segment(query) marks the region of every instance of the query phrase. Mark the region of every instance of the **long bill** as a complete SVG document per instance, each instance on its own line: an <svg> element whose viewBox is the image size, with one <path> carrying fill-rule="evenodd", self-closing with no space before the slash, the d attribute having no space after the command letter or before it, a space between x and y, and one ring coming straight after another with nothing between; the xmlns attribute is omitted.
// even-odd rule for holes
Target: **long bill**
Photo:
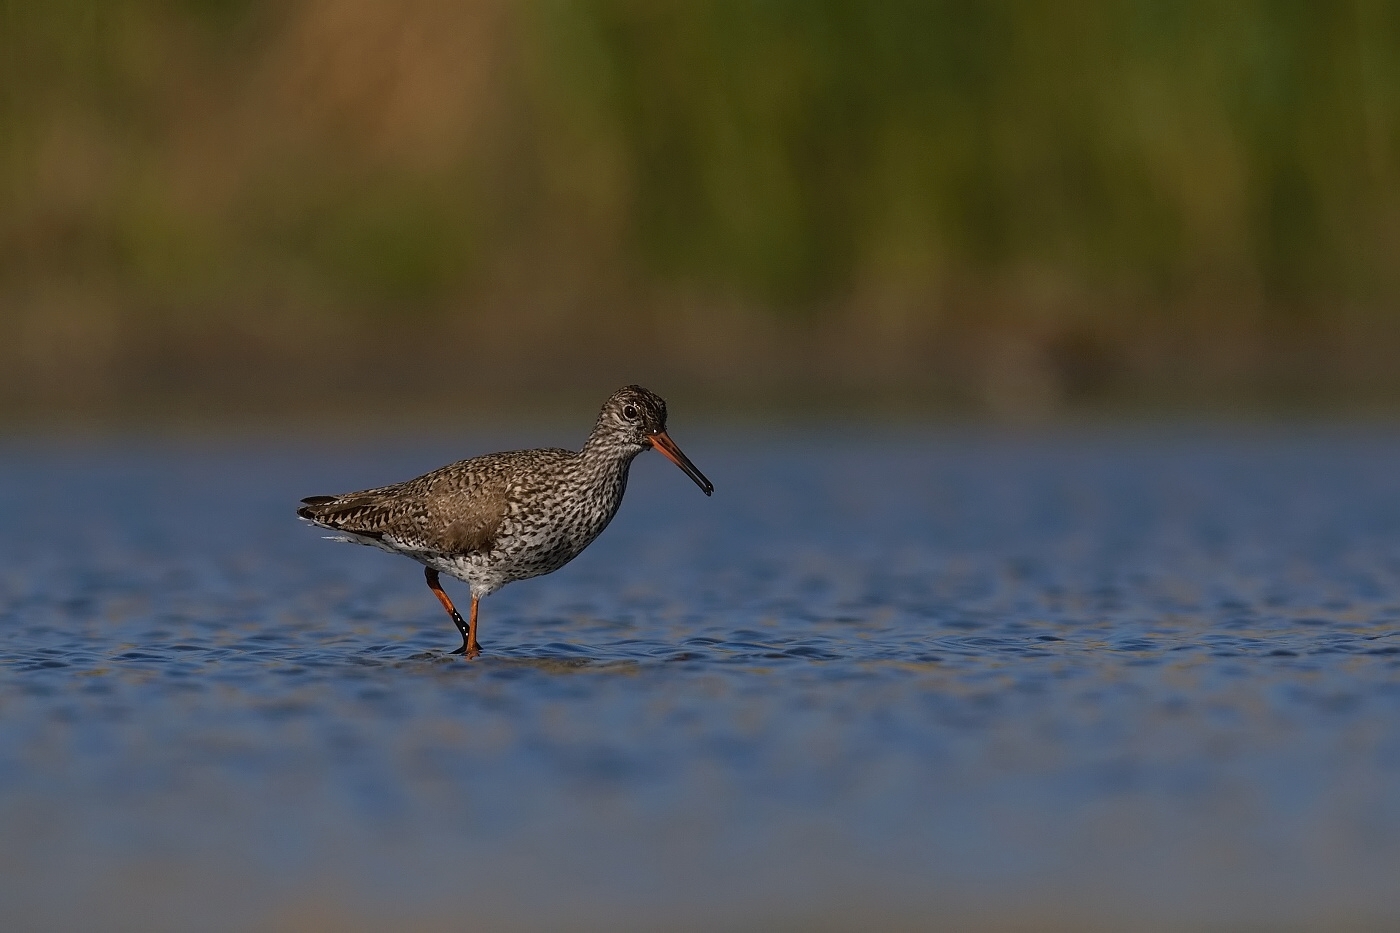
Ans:
<svg viewBox="0 0 1400 933"><path fill-rule="evenodd" d="M708 497L712 494L714 488L712 484L685 455L663 430L650 435L650 439L654 447L678 467L697 484Z"/></svg>

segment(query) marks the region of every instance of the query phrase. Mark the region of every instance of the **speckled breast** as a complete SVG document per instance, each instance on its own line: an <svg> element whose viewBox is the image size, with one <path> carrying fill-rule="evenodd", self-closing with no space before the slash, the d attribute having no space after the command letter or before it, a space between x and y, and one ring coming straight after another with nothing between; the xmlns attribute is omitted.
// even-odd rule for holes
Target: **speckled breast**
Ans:
<svg viewBox="0 0 1400 933"><path fill-rule="evenodd" d="M439 569L469 584L478 596L484 596L510 582L554 572L576 557L606 528L621 504L627 481L627 464L621 464L619 469L602 476L574 477L546 486L531 482L532 477L523 477L509 487L507 510L491 550L443 559Z"/></svg>

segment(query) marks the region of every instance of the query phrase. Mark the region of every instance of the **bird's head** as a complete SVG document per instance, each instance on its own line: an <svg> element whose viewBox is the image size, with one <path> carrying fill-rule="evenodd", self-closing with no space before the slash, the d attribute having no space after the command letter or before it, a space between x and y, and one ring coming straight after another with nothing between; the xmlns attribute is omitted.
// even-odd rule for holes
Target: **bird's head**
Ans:
<svg viewBox="0 0 1400 933"><path fill-rule="evenodd" d="M610 449L634 455L648 448L655 448L679 467L708 495L712 494L713 486L669 437L666 432L667 412L665 401L659 396L640 386L630 385L617 390L605 403L601 411L590 443L600 443Z"/></svg>

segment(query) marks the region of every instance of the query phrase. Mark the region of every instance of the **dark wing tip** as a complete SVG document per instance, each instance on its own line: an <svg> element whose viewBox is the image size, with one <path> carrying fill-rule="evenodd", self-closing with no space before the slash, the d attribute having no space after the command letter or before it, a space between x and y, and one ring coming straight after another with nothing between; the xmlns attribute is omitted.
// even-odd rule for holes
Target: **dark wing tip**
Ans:
<svg viewBox="0 0 1400 933"><path fill-rule="evenodd" d="M333 496L311 496L301 499L302 507L297 509L297 515L301 518L314 521L317 517L313 514L315 507L327 504L335 501L339 497Z"/></svg>
<svg viewBox="0 0 1400 933"><path fill-rule="evenodd" d="M358 512L357 504L353 499L347 504L345 496L313 496L302 499L303 506L297 509L297 516L326 528L342 531L359 538L381 540L386 534L385 530L346 527L347 520L355 517L354 513ZM325 508L338 504L339 508Z"/></svg>
<svg viewBox="0 0 1400 933"><path fill-rule="evenodd" d="M318 506L323 506L336 501L340 497L332 496L310 496L301 500L302 507L297 509L297 515L301 518L313 521L319 520L316 514Z"/></svg>

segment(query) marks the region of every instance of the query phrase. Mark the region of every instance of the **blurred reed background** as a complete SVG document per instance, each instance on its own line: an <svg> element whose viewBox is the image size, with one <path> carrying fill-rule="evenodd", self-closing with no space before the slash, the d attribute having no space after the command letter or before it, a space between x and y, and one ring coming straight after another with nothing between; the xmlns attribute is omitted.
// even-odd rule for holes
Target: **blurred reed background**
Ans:
<svg viewBox="0 0 1400 933"><path fill-rule="evenodd" d="M5 0L0 28L0 409L11 421L151 413L459 412L588 396L634 379L723 409L796 405L1035 416L1087 406L1394 406L1400 383L1400 3L1198 2L1187 0L960 2L510 0Z"/></svg>

